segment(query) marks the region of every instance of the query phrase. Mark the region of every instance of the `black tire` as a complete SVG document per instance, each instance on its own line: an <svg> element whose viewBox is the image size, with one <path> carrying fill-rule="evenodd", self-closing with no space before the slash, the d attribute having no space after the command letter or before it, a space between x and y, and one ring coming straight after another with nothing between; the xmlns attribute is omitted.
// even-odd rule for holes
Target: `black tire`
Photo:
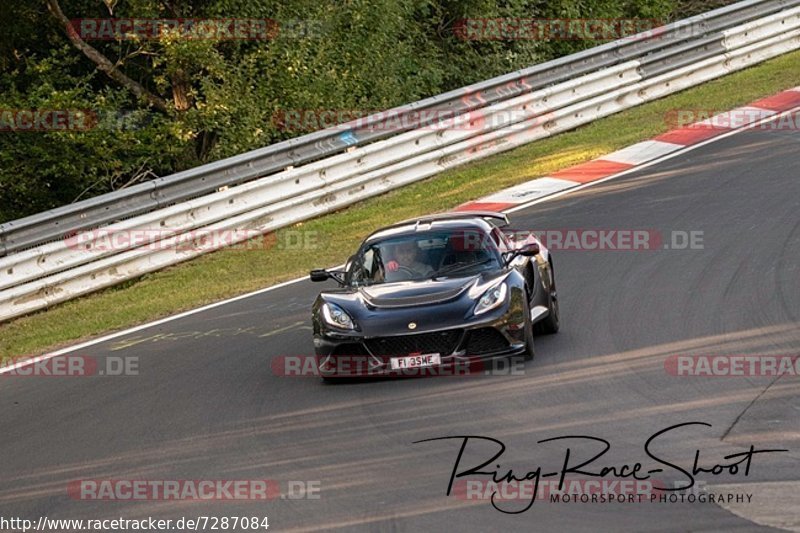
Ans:
<svg viewBox="0 0 800 533"><path fill-rule="evenodd" d="M524 304L524 311L525 315L524 326L525 348L524 355L524 360L529 361L533 360L535 356L535 349L533 331L533 325L531 320L530 305L526 297Z"/></svg>
<svg viewBox="0 0 800 533"><path fill-rule="evenodd" d="M551 285L552 289L547 298L548 315L543 319L537 322L534 326L534 332L538 334L554 334L558 332L560 327L560 313L556 289L553 269L551 264L549 269L551 277Z"/></svg>

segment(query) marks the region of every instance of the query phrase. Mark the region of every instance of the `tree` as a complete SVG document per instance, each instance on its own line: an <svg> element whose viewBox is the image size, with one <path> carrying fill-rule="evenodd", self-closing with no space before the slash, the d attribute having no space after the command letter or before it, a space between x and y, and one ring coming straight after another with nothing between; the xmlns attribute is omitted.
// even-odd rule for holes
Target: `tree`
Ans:
<svg viewBox="0 0 800 533"><path fill-rule="evenodd" d="M18 0L4 3L0 39L0 114L5 110L81 110L94 118L91 128L66 131L0 132L0 222L8 220L261 147L309 131L285 126L275 117L288 110L343 110L342 117L397 106L597 44L592 41L546 41L526 39L472 40L458 36L459 21L470 18L625 17L670 18L677 8L674 0L195 0L129 0L115 4L97 0ZM247 39L198 38L179 30L95 40L76 31L72 19L132 19L273 20L278 30Z"/></svg>

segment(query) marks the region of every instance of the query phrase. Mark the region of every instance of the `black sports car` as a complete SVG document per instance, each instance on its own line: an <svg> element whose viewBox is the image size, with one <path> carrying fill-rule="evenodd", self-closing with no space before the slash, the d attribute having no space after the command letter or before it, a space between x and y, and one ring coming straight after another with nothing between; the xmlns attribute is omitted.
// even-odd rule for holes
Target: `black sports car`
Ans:
<svg viewBox="0 0 800 533"><path fill-rule="evenodd" d="M502 213L472 211L440 214L406 221L378 230L365 239L357 253L349 259L343 271L313 270L310 275L312 281L336 280L340 288L323 291L313 304L313 330L315 351L320 374L324 379L381 375L410 375L423 369L432 373L446 369L468 368L471 363L516 355L531 359L534 355L534 332L555 333L559 328L559 313L552 259L548 251L533 234L519 240L502 230L508 226L508 218Z"/></svg>

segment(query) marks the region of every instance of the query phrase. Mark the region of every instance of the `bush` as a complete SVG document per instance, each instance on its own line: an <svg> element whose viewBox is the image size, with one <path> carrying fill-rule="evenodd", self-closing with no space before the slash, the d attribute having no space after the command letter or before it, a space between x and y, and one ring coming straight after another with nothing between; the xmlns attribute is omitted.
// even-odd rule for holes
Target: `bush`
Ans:
<svg viewBox="0 0 800 533"><path fill-rule="evenodd" d="M36 0L24 0L8 7L0 40L0 110L87 110L92 119L90 129L60 132L0 132L0 223L280 141L305 132L284 129L274 117L287 110L378 110L406 103L598 44L594 41L466 40L458 37L459 20L470 18L672 18L680 6L672 0L568 0L546 1L522 0L403 0L205 0L190 3L134 0L119 4L111 14L105 4L92 0L61 0L60 7L67 18L221 18L272 19L278 22L278 34L268 40L189 40L166 35L156 40L88 41L91 46L117 65L117 69L164 102L163 110L137 99L129 89L97 69L97 65L77 49L55 17Z"/></svg>

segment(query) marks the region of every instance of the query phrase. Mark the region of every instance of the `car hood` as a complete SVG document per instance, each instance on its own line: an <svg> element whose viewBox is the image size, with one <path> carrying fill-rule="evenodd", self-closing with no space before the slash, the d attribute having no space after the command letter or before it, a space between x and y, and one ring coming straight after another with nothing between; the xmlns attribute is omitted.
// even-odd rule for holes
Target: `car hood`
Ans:
<svg viewBox="0 0 800 533"><path fill-rule="evenodd" d="M382 284L359 288L358 292L368 306L377 308L396 307L402 307L446 302L457 298L474 285L479 275L449 279L447 278L432 280L397 282Z"/></svg>
<svg viewBox="0 0 800 533"><path fill-rule="evenodd" d="M429 280L394 282L355 288L345 288L324 292L320 295L323 299L342 305L350 311L354 307L366 309L402 308L435 304L461 300L467 305L474 303L474 299L479 296L490 286L508 275L508 270L483 272L478 274L453 278L441 278Z"/></svg>

